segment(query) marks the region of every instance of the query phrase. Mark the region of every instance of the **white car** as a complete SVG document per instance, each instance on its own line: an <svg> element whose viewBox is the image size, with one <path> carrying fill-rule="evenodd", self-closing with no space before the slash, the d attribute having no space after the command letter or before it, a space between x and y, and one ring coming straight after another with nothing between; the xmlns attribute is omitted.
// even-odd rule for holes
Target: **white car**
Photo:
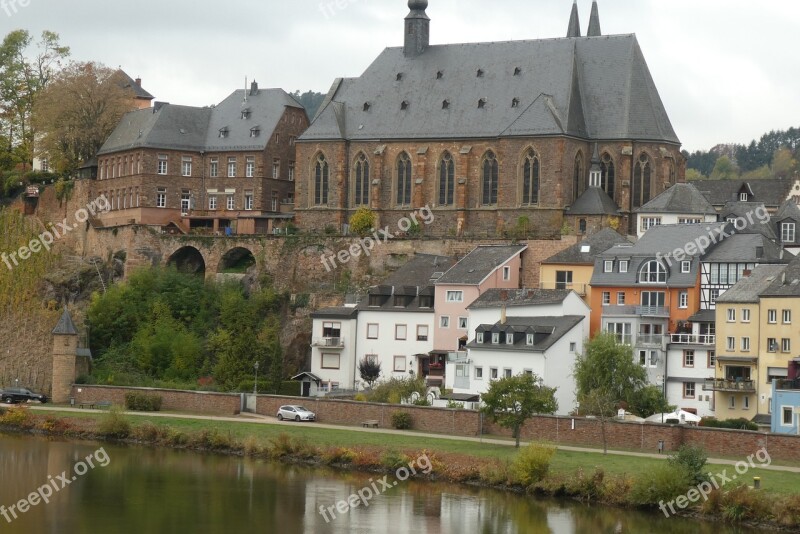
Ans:
<svg viewBox="0 0 800 534"><path fill-rule="evenodd" d="M280 407L277 414L277 418L282 421L286 419L293 420L298 422L303 421L315 421L315 413L312 412L299 405L285 405Z"/></svg>

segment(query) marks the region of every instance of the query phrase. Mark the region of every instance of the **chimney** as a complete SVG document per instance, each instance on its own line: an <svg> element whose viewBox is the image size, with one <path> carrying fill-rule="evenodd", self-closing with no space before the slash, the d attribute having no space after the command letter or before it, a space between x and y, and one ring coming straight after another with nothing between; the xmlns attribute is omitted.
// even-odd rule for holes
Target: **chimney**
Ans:
<svg viewBox="0 0 800 534"><path fill-rule="evenodd" d="M257 82L254 80L251 84L250 91L249 95L253 96L258 95L259 91L259 87Z"/></svg>
<svg viewBox="0 0 800 534"><path fill-rule="evenodd" d="M405 33L404 56L411 58L419 56L429 47L430 39L430 20L425 11L428 6L428 0L409 0L408 4L410 12L405 19Z"/></svg>
<svg viewBox="0 0 800 534"><path fill-rule="evenodd" d="M142 84L141 83L142 81L140 77L138 77L135 79L135 83L137 87L141 87Z"/></svg>
<svg viewBox="0 0 800 534"><path fill-rule="evenodd" d="M504 303L501 308L501 315L500 324L505 325L507 320L507 316L506 307Z"/></svg>

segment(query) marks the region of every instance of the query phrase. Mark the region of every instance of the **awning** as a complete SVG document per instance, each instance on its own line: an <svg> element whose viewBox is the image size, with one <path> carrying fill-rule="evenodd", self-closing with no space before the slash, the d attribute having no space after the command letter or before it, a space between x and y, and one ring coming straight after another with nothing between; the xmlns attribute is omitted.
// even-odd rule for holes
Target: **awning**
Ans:
<svg viewBox="0 0 800 534"><path fill-rule="evenodd" d="M757 358L753 357L729 356L719 356L719 355L715 357L717 361L727 361L747 363L757 364Z"/></svg>
<svg viewBox="0 0 800 534"><path fill-rule="evenodd" d="M450 400L464 402L478 402L480 399L480 395L475 394L461 393L451 393L446 395L442 395L440 398L444 400Z"/></svg>
<svg viewBox="0 0 800 534"><path fill-rule="evenodd" d="M308 372L303 372L291 378L293 380L301 381L307 378L312 381L320 384L323 380L312 373Z"/></svg>
<svg viewBox="0 0 800 534"><path fill-rule="evenodd" d="M431 355L448 355L450 351L444 350L433 350L428 353Z"/></svg>

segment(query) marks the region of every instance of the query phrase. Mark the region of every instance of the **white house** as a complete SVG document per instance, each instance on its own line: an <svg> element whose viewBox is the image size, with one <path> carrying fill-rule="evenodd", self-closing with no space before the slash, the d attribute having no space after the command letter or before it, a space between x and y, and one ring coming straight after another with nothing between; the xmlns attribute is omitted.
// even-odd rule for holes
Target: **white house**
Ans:
<svg viewBox="0 0 800 534"><path fill-rule="evenodd" d="M666 385L662 383L668 404L702 417L714 416L714 397L712 392L704 391L703 386L707 379L714 376L716 360L715 343L715 312L711 310L701 310L689 318L692 332L667 334L666 379Z"/></svg>
<svg viewBox="0 0 800 534"><path fill-rule="evenodd" d="M665 225L710 223L718 221L718 214L715 208L697 188L690 183L678 183L656 197L637 210L637 234L640 239L647 230L654 226Z"/></svg>
<svg viewBox="0 0 800 534"><path fill-rule="evenodd" d="M354 306L321 309L311 314L313 325L312 336L311 369L310 376L306 374L307 379L303 380L303 396L313 396L331 389L355 389L356 365L357 319L359 310Z"/></svg>
<svg viewBox="0 0 800 534"><path fill-rule="evenodd" d="M557 388L556 397L559 405L558 414L567 414L575 408L575 387L572 372L577 354L582 353L584 340L588 337L590 308L573 290L561 290L520 289L522 290L491 290L486 292L469 307L469 326L472 336L466 352L452 353L449 358L446 387L458 395L479 395L487 391L491 380L531 371L543 379L545 385Z"/></svg>

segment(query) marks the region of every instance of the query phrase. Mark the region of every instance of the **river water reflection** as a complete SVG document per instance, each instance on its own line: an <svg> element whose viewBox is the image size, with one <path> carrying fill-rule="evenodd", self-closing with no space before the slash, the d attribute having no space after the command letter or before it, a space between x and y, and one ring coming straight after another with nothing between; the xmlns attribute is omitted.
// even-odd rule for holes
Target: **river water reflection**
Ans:
<svg viewBox="0 0 800 534"><path fill-rule="evenodd" d="M63 472L74 475L74 466L102 446L111 460L106 467L92 469L53 495L49 504L38 504L10 524L0 515L0 532L33 534L44 533L265 533L288 534L366 533L417 534L461 533L537 533L569 534L580 533L749 534L757 531L612 508L583 506L569 501L543 500L495 491L424 482L404 482L372 501L368 507L359 507L327 523L319 511L319 506L330 506L369 485L371 476L193 453L82 442L58 441L0 434L0 504L7 508Z"/></svg>

